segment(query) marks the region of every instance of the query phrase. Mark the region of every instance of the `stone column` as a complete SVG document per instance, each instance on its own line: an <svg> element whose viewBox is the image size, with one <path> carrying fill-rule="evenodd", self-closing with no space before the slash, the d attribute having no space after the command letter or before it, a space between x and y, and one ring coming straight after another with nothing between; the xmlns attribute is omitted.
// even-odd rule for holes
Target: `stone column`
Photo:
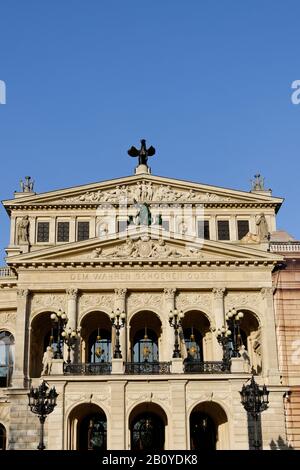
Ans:
<svg viewBox="0 0 300 470"><path fill-rule="evenodd" d="M67 328L69 327L73 329L77 328L77 309L78 289L76 288L68 288L67 290L66 288L67 302L67 312L66 312L68 319ZM76 346L75 351L71 351L71 362L73 362L76 356L77 360L74 362L77 362L79 353L79 339ZM68 358L67 357L67 347L68 346L64 345L64 359Z"/></svg>
<svg viewBox="0 0 300 470"><path fill-rule="evenodd" d="M115 289L114 312L118 307L121 312L124 311L127 317L126 300L127 289L125 288L124 288ZM127 356L126 331L128 327L127 322L127 318L126 319L125 326L120 329L120 345L122 357L123 361L126 362L127 360ZM113 356L113 352L112 350L112 354ZM114 347L114 345L111 346Z"/></svg>
<svg viewBox="0 0 300 470"><path fill-rule="evenodd" d="M223 288L212 288L213 300L213 311L215 320L215 324L216 330L221 327L225 325L224 302L224 295L227 289ZM216 331L213 331L212 334L213 356L213 360L219 361L222 360L223 354L222 347L218 342L216 336Z"/></svg>
<svg viewBox="0 0 300 470"><path fill-rule="evenodd" d="M275 384L279 382L279 371L278 356L276 335L274 306L273 301L273 287L266 287L261 289L262 303L264 315L263 325L261 330L262 352L262 361L263 375L269 377L269 384Z"/></svg>
<svg viewBox="0 0 300 470"><path fill-rule="evenodd" d="M161 351L159 353L159 361L171 361L173 353L175 337L173 328L169 324L169 320L168 322L170 310L174 310L175 306L175 300L176 288L164 288L164 312L162 329L164 336L162 343L163 346Z"/></svg>
<svg viewBox="0 0 300 470"><path fill-rule="evenodd" d="M25 289L17 289L17 311L16 320L15 349L15 358L13 374L13 387L20 388L24 388L25 368L25 349L28 345L28 312L29 290Z"/></svg>

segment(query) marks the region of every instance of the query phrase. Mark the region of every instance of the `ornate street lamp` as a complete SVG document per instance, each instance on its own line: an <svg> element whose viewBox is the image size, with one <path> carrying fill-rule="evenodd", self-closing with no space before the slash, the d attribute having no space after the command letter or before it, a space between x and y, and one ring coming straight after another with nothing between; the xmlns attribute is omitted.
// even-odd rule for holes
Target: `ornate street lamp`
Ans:
<svg viewBox="0 0 300 470"><path fill-rule="evenodd" d="M233 346L232 353L232 357L240 357L239 349L241 345L240 324L241 319L244 317L244 313L240 311L241 312L237 312L235 308L231 308L228 312L225 317L229 329L232 333L232 342Z"/></svg>
<svg viewBox="0 0 300 470"><path fill-rule="evenodd" d="M174 345L173 358L180 358L181 354L179 346L179 335L178 331L179 329L182 325L181 321L184 316L184 314L182 310L178 311L177 309L173 309L175 310L170 310L169 317L169 323L174 329L175 338Z"/></svg>
<svg viewBox="0 0 300 470"><path fill-rule="evenodd" d="M115 329L116 331L116 335L115 348L113 356L115 358L122 358L122 355L120 347L120 330L125 324L125 318L126 316L124 311L122 311L118 308L117 307L116 312L112 311L110 318L112 325Z"/></svg>
<svg viewBox="0 0 300 470"><path fill-rule="evenodd" d="M222 359L225 364L229 363L231 355L230 353L229 344L232 341L231 336L231 330L226 327L223 326L222 328L217 330L217 339L220 344L221 344L223 351L223 359Z"/></svg>
<svg viewBox="0 0 300 470"><path fill-rule="evenodd" d="M63 357L61 346L61 332L64 330L68 320L66 313L59 309L57 313L52 313L50 317L53 322L54 326L57 327L57 348L54 354L54 358L57 359L62 359Z"/></svg>
<svg viewBox="0 0 300 470"><path fill-rule="evenodd" d="M75 329L70 328L72 327L67 327L69 328L63 330L61 334L63 340L67 346L68 349L67 364L70 364L71 360L70 356L71 350L74 350L76 342L80 337L81 326Z"/></svg>
<svg viewBox="0 0 300 470"><path fill-rule="evenodd" d="M44 425L47 415L51 413L56 405L56 400L58 395L54 386L50 389L44 380L39 387L35 388L31 387L28 397L30 409L33 413L38 415L40 423L40 439L39 444L37 448L39 450L45 450L44 439Z"/></svg>
<svg viewBox="0 0 300 470"><path fill-rule="evenodd" d="M241 397L241 402L249 415L253 418L254 422L254 434L255 432L254 445L255 449L260 450L262 446L261 438L260 440L259 435L259 417L262 412L268 408L269 400L268 398L269 392L264 384L261 389L255 381L253 374L250 381L250 384L246 385L244 384L240 393Z"/></svg>

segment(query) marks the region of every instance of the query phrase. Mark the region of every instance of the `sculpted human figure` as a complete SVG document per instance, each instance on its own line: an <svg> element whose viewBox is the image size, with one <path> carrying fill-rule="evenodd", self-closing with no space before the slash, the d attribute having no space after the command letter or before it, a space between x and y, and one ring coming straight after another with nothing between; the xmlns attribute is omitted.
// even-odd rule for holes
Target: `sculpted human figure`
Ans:
<svg viewBox="0 0 300 470"><path fill-rule="evenodd" d="M29 219L27 215L26 215L18 222L17 229L17 242L20 243L28 243L29 241Z"/></svg>
<svg viewBox="0 0 300 470"><path fill-rule="evenodd" d="M53 351L50 345L46 349L45 353L44 353L42 361L43 367L41 375L50 375L52 366L53 355Z"/></svg>
<svg viewBox="0 0 300 470"><path fill-rule="evenodd" d="M268 225L264 214L262 213L261 213L256 222L257 230L257 234L259 238L260 241L267 241L268 239L269 230L268 229Z"/></svg>

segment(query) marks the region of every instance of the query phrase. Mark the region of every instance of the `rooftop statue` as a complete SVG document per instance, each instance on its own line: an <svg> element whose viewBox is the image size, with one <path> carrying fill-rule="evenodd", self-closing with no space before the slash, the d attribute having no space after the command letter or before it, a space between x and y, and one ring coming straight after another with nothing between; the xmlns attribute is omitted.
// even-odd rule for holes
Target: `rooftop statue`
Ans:
<svg viewBox="0 0 300 470"><path fill-rule="evenodd" d="M147 167L147 163L148 157L154 156L155 152L155 148L151 145L147 150L146 145L146 141L145 139L141 139L141 147L139 150L135 148L137 147L132 146L128 151L128 155L132 157L138 157L139 159L139 165L146 165Z"/></svg>
<svg viewBox="0 0 300 470"><path fill-rule="evenodd" d="M20 180L21 193L22 192L33 192L34 184L34 180L32 180L30 176L25 176L25 182L22 180Z"/></svg>

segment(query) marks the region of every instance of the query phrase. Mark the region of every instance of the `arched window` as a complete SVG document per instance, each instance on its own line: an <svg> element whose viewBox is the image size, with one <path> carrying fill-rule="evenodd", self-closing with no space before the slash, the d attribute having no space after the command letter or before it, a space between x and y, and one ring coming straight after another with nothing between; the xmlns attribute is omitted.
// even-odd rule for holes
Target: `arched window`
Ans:
<svg viewBox="0 0 300 470"><path fill-rule="evenodd" d="M7 387L11 385L11 379L13 370L14 354L14 338L12 334L6 331L1 331L0 334L0 387Z"/></svg>
<svg viewBox="0 0 300 470"><path fill-rule="evenodd" d="M203 360L203 347L202 340L203 342L203 337L199 330L195 328L184 328L183 331L184 336L184 340L186 347L187 353L187 357L192 360L196 360L201 361Z"/></svg>
<svg viewBox="0 0 300 470"><path fill-rule="evenodd" d="M103 329L98 329L94 331L89 337L88 344L88 352L89 354L88 359L89 363L110 362L111 360L111 332Z"/></svg>
<svg viewBox="0 0 300 470"><path fill-rule="evenodd" d="M132 362L156 362L159 360L158 351L158 339L156 333L151 329L144 328L144 329L137 331L134 337L133 342L133 353Z"/></svg>

